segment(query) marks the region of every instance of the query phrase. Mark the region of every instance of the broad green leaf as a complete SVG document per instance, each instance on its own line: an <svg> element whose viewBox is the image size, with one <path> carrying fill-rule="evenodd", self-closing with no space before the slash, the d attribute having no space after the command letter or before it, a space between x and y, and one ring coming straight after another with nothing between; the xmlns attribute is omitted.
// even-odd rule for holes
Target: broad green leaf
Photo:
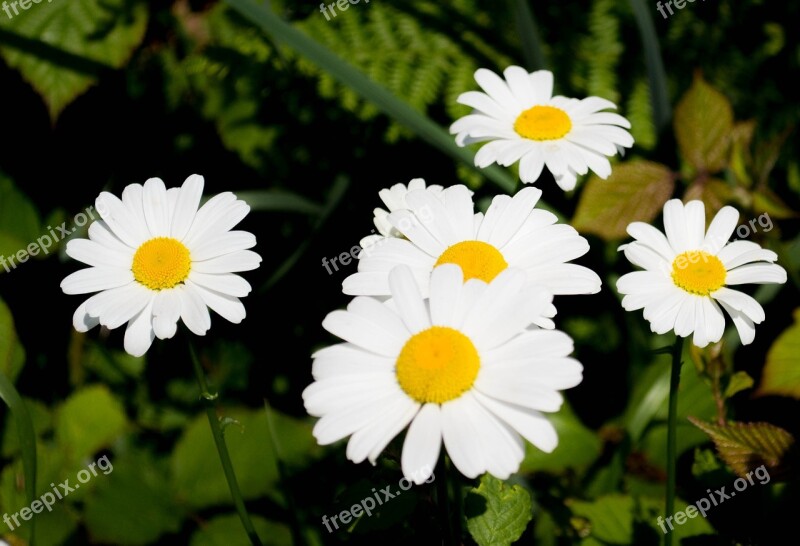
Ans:
<svg viewBox="0 0 800 546"><path fill-rule="evenodd" d="M457 146L453 137L444 129L403 101L386 88L378 84L357 68L322 45L313 38L292 27L272 12L269 6L259 4L251 0L226 0L227 4L276 40L292 48L377 107L393 119L415 132L419 137L448 155L474 168L474 157L471 151ZM517 183L502 169L494 166L478 171L506 191L512 192Z"/></svg>
<svg viewBox="0 0 800 546"><path fill-rule="evenodd" d="M201 508L217 504L229 504L230 494L214 443L206 416L201 414L186 427L172 454L171 460L173 487L181 501L194 508ZM268 437L269 431L266 412L240 409L226 410L225 417L233 419L237 422L224 428L224 436L244 499L254 499L268 494L276 496L277 500L282 500L275 490L279 476L276 456ZM311 425L272 411L272 423L277 437L281 438L282 458L288 465L301 467L320 452L311 433Z"/></svg>
<svg viewBox="0 0 800 546"><path fill-rule="evenodd" d="M769 423L748 423L732 422L724 426L717 425L690 417L691 422L710 436L723 460L741 477L745 477L747 473L760 465L764 464L771 470L779 468L785 456L795 442L792 435L783 429Z"/></svg>
<svg viewBox="0 0 800 546"><path fill-rule="evenodd" d="M108 446L126 431L128 424L123 406L104 385L94 385L82 389L72 394L55 413L55 437L70 461L77 462L89 458L99 450Z"/></svg>
<svg viewBox="0 0 800 546"><path fill-rule="evenodd" d="M717 173L728 165L730 144L733 127L733 111L729 100L721 93L708 84L698 73L692 85L676 107L674 119L674 130L682 156L697 172Z"/></svg>
<svg viewBox="0 0 800 546"><path fill-rule="evenodd" d="M0 173L0 256L3 260L0 264L0 274L12 273L19 264L16 257L17 253L25 249L42 235L38 212L27 196L18 190L9 179Z"/></svg>
<svg viewBox="0 0 800 546"><path fill-rule="evenodd" d="M114 544L135 546L155 543L162 534L178 532L182 526L183 511L175 501L166 476L166 471L147 453L130 452L125 456L112 460L113 467L106 472L100 471L91 483L96 487L85 501L86 524L94 540Z"/></svg>
<svg viewBox="0 0 800 546"><path fill-rule="evenodd" d="M763 372L761 383L758 390L758 395L772 395L789 396L800 400L800 307L794 313L794 324L784 331L775 341L767 353L766 362Z"/></svg>
<svg viewBox="0 0 800 546"><path fill-rule="evenodd" d="M674 519L669 522L673 525L674 544L683 544L682 540L700 535L715 535L714 529L705 517L695 508L687 512L687 508L691 505L681 499L677 498L675 503L676 513L683 512L686 517L679 516L683 523L679 524ZM636 498L638 504L637 521L641 521L656 531L657 536L663 536L669 528L664 511L664 499L646 496ZM691 544L689 540L684 544Z"/></svg>
<svg viewBox="0 0 800 546"><path fill-rule="evenodd" d="M35 493L37 469L36 436L32 420L27 407L15 387L11 378L16 376L24 363L25 355L24 351L18 340L11 313L4 301L0 298L0 397L8 407L14 420L18 436L18 440L21 451L24 471L24 486L28 501L33 501Z"/></svg>
<svg viewBox="0 0 800 546"><path fill-rule="evenodd" d="M634 502L632 498L624 495L615 494L601 497L594 501L567 500L567 505L575 516L586 519L589 523L588 528L591 537L608 544L632 544L633 538Z"/></svg>
<svg viewBox="0 0 800 546"><path fill-rule="evenodd" d="M725 389L724 394L724 398L729 398L742 391L750 388L753 386L754 382L753 378L743 371L738 371L731 376Z"/></svg>
<svg viewBox="0 0 800 546"><path fill-rule="evenodd" d="M467 527L472 537L479 546L509 546L521 537L532 517L532 505L530 494L519 485L511 485L486 473L482 476L478 487L470 489L464 501L464 509L467 520Z"/></svg>
<svg viewBox="0 0 800 546"><path fill-rule="evenodd" d="M238 515L234 514L218 516L202 524L200 529L193 534L189 546L250 546L251 543L243 529ZM270 521L257 516L251 516L254 527L264 546L284 546L293 542L290 530L286 525Z"/></svg>
<svg viewBox="0 0 800 546"><path fill-rule="evenodd" d="M774 192L766 187L761 187L752 193L753 201L752 209L756 211L762 211L769 216L775 219L784 219L797 218L799 214L790 207Z"/></svg>
<svg viewBox="0 0 800 546"><path fill-rule="evenodd" d="M12 18L0 17L0 30L5 29L13 36L0 41L0 54L12 68L17 69L22 75L44 99L51 117L54 121L66 106L96 82L99 74L104 70L122 68L144 37L148 12L146 3L124 0L59 0L33 4Z"/></svg>
<svg viewBox="0 0 800 546"><path fill-rule="evenodd" d="M295 212L315 216L320 214L324 210L322 206L309 200L301 195L283 190L263 190L261 191L236 192L237 197L246 202L255 211Z"/></svg>
<svg viewBox="0 0 800 546"><path fill-rule="evenodd" d="M642 160L633 160L615 167L610 177L605 181L594 175L590 177L581 195L572 224L579 231L596 235L606 240L627 238L626 229L629 223L636 221L651 222L658 214L667 200L671 197L674 187L674 175L668 168L660 164Z"/></svg>
<svg viewBox="0 0 800 546"><path fill-rule="evenodd" d="M601 441L596 433L584 426L566 404L558 413L546 415L546 417L556 429L558 436L558 445L552 453L546 453L526 442L526 455L520 466L521 473L540 471L558 472L568 468L581 468L589 465L599 456L602 448Z"/></svg>

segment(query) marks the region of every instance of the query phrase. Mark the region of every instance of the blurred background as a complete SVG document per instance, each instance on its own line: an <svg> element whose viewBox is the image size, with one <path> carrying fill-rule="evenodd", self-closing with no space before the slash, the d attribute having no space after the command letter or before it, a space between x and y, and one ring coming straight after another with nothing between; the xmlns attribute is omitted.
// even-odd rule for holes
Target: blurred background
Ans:
<svg viewBox="0 0 800 546"><path fill-rule="evenodd" d="M546 204L588 238L593 250L577 262L597 270L605 284L599 295L558 298L557 326L572 335L586 376L554 419L561 443L550 456L531 448L513 482L531 492L533 519L517 543L542 545L659 544L665 480L667 357L653 351L672 342L672 336L653 336L640 313L624 313L613 282L632 267L616 250L631 220L659 223L662 204L671 197L704 200L710 215L726 203L738 207L749 230L736 234L777 252L790 282L753 292L767 312L753 344L742 348L731 324L721 345L685 354L679 410L678 506L693 502L763 463L772 477L676 529L684 544L785 544L795 532L798 496L794 439L800 431L800 317L797 313L800 275L800 163L798 162L798 3L758 0L695 2L663 11L652 1L362 0L323 13L316 2L77 0L2 3L0 14L0 255L10 257L62 224L76 237L86 235L75 221L104 189L119 195L124 187L156 176L175 187L193 173L204 175L207 195L233 190L253 207L240 228L256 233L262 268L244 275L255 289L244 301L249 317L237 327L214 315L209 335L195 341L213 388L247 506L264 544L441 544L432 483L402 494L373 514L330 533L320 522L399 479L400 439L393 442L377 466L349 464L342 445L317 447L299 394L311 382L311 352L334 341L319 325L327 313L348 303L340 284L356 263L329 272L321 263L348 251L370 232L379 189L418 177L439 185L468 184L482 210L494 195L518 189L515 168L477 171L470 164L475 149L458 150L445 128L470 110L454 102L460 93L477 88L472 75L481 66L498 72L513 64L554 71L557 94L610 98L631 122L636 146L618 161L609 181L588 178L564 195L546 171L537 183ZM61 294L60 281L81 266L65 257L63 241L0 274L0 370L24 399L34 424L38 454L37 497L105 455L112 466L45 512L0 533L9 545L27 544L34 523L37 545L121 544L247 545L247 540L233 508L203 411L184 339L157 342L143 359L122 352L123 329L76 334L70 318L83 298ZM2 405L0 513L12 514L29 505L15 414ZM727 420L746 424L735 439L721 426ZM710 425L703 430L686 419L690 415ZM13 406L6 386L1 395Z"/></svg>

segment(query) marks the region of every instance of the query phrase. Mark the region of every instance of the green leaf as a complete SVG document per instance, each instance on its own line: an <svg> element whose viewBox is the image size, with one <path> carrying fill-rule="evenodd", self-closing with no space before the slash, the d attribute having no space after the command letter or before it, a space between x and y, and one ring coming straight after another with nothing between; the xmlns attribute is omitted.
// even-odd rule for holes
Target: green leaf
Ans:
<svg viewBox="0 0 800 546"><path fill-rule="evenodd" d="M201 529L194 533L191 538L190 546L250 546L251 543L243 529L238 515L234 514L218 516L202 524ZM254 527L264 546L282 546L293 543L290 529L285 525L267 520L257 516L251 516Z"/></svg>
<svg viewBox="0 0 800 546"><path fill-rule="evenodd" d="M104 385L94 385L82 389L72 394L56 412L55 419L55 433L56 439L70 461L77 462L90 457L101 449L107 447L127 430L127 419L122 405Z"/></svg>
<svg viewBox="0 0 800 546"><path fill-rule="evenodd" d="M637 520L646 524L656 532L658 536L664 536L664 532L659 524L659 519L666 530L670 527L665 523L664 506L664 499L644 496L636 498L638 506ZM691 511L694 517L686 517L683 524L678 524L673 521L674 533L673 531L674 544L684 544L681 540L700 535L710 535L715 534L714 529L705 517L695 509ZM691 505L676 497L676 510L686 513L686 508ZM695 542L685 541L687 545Z"/></svg>
<svg viewBox="0 0 800 546"><path fill-rule="evenodd" d="M707 83L700 74L696 74L692 85L675 109L674 126L675 133L682 156L696 171L710 173L720 172L728 163L731 135L734 127L732 106L726 97Z"/></svg>
<svg viewBox="0 0 800 546"><path fill-rule="evenodd" d="M752 193L753 201L752 209L756 211L762 211L773 218L778 219L788 219L795 218L799 215L791 208L774 192L766 187L761 187Z"/></svg>
<svg viewBox="0 0 800 546"><path fill-rule="evenodd" d="M32 502L35 497L37 464L36 445L36 436L32 420L26 405L15 388L9 375L14 376L19 372L24 362L24 351L18 341L11 313L4 301L0 298L0 397L9 408L13 417L18 434L19 445L21 450L25 479L25 489L28 500Z"/></svg>
<svg viewBox="0 0 800 546"><path fill-rule="evenodd" d="M627 238L626 229L629 223L636 221L651 222L658 214L667 200L671 197L674 187L674 175L668 168L660 164L642 160L634 160L615 167L610 177L605 181L594 175L590 177L581 195L572 224L579 231L594 234L606 240Z"/></svg>
<svg viewBox="0 0 800 546"><path fill-rule="evenodd" d="M255 211L268 211L293 212L315 216L319 215L324 210L322 206L300 195L283 190L262 190L264 191L236 192L238 198L244 201Z"/></svg>
<svg viewBox="0 0 800 546"><path fill-rule="evenodd" d="M214 444L206 416L201 414L186 427L172 454L171 460L173 487L181 501L194 508L202 508L217 504L229 504L230 492ZM278 482L279 476L276 455L268 438L269 431L266 412L252 411L239 408L226 411L225 417L235 419L241 425L226 428L225 439L244 499L253 499L269 494L282 502L281 497L274 489ZM321 451L314 441L309 423L291 418L272 410L271 416L276 436L281 439L282 461L301 468Z"/></svg>
<svg viewBox="0 0 800 546"><path fill-rule="evenodd" d="M510 485L486 473L482 476L478 487L470 489L465 498L465 512L469 533L479 546L509 546L521 537L532 517L532 503L529 493L519 485Z"/></svg>
<svg viewBox="0 0 800 546"><path fill-rule="evenodd" d="M732 422L724 426L720 426L690 417L691 422L711 437L721 457L739 477L745 477L748 472L763 464L772 469L778 469L785 455L794 443L794 437L783 429L769 423L762 422L756 423L748 423Z"/></svg>
<svg viewBox="0 0 800 546"><path fill-rule="evenodd" d="M27 196L18 190L9 179L0 173L0 257L7 257L5 264L0 263L0 274L12 272L18 264L16 260L12 263L7 260L21 250L26 249L29 244L35 242L37 238L41 236L41 228L38 212Z"/></svg>
<svg viewBox="0 0 800 546"><path fill-rule="evenodd" d="M120 68L125 64L144 37L147 19L147 7L145 3L126 0L58 0L60 1L35 4L11 18L0 17L0 30L9 29L3 33L5 45L0 48L0 54L12 68L16 68L44 99L51 117L54 121L66 106L96 82L98 74L107 68Z"/></svg>
<svg viewBox="0 0 800 546"><path fill-rule="evenodd" d="M742 391L750 388L753 386L754 382L753 378L743 371L738 371L731 376L725 389L724 394L724 398L729 398Z"/></svg>
<svg viewBox="0 0 800 546"><path fill-rule="evenodd" d="M397 98L391 91L375 82L357 68L322 45L311 37L294 28L276 15L266 6L257 4L251 0L225 0L230 6L277 41L287 45L311 61L330 75L336 80L350 88L363 98L369 101L390 117L415 132L419 137L453 158L474 168L474 155L467 149L458 147L453 137L444 129L403 101ZM495 166L478 171L494 182L505 191L510 192L514 190L516 183L505 170Z"/></svg>
<svg viewBox="0 0 800 546"><path fill-rule="evenodd" d="M166 471L148 454L133 451L116 459L106 475L102 470L91 482L96 488L87 498L85 512L86 524L94 540L121 545L138 545L153 544L162 534L180 531L183 515L182 510L175 501L166 476Z"/></svg>
<svg viewBox="0 0 800 546"><path fill-rule="evenodd" d="M634 501L630 496L615 494L601 497L594 501L567 500L567 505L574 515L589 521L588 529L590 536L605 543L616 544L633 544Z"/></svg>
<svg viewBox="0 0 800 546"><path fill-rule="evenodd" d="M588 466L600 455L602 444L596 433L584 426L566 404L558 413L548 414L547 418L557 431L558 439L558 445L552 453L545 453L526 442L526 455L520 466L520 472L525 473L540 471L558 472L568 468L579 468Z"/></svg>
<svg viewBox="0 0 800 546"><path fill-rule="evenodd" d="M53 421L52 416L46 405L37 400L25 398L24 401L31 417L36 437L39 438L51 430ZM2 455L9 458L20 454L19 433L17 426L17 421L13 419L9 419L3 432L2 437Z"/></svg>
<svg viewBox="0 0 800 546"><path fill-rule="evenodd" d="M766 362L763 372L761 383L757 392L760 395L774 395L787 396L800 399L800 339L800 307L794 311L794 324L784 331L775 341L767 353Z"/></svg>

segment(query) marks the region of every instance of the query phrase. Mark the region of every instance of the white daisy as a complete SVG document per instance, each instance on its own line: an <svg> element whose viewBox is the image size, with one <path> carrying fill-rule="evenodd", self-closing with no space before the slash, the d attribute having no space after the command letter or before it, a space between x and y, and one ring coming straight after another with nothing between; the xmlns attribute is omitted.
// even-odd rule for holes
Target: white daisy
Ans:
<svg viewBox="0 0 800 546"><path fill-rule="evenodd" d="M632 147L634 141L629 132L630 122L620 115L602 111L617 108L611 101L597 97L590 97L579 100L560 96L553 96L553 74L543 70L530 73L518 66L511 66L504 71L505 81L492 71L485 69L477 70L474 78L485 92L471 91L459 95L458 102L474 108L473 113L458 120L450 128L459 146L488 141L475 156L475 165L484 168L494 163L507 167L520 160L520 178L525 183L535 183L545 166L550 170L559 186L566 192L575 188L577 175L584 175L590 170L605 180L611 173L611 166L607 157L614 156L619 149Z"/></svg>
<svg viewBox="0 0 800 546"><path fill-rule="evenodd" d="M405 239L391 238L373 246L359 256L358 272L343 280L343 292L350 295L386 296L390 294L389 273L396 265L409 265L422 289L423 295L428 296L430 274L438 266L451 263L461 266L466 280L475 278L488 282L509 266L524 270L530 284L541 285L555 295L597 293L600 289L601 279L588 268L567 262L583 255L589 250L588 242L570 226L558 223L554 214L534 207L542 193L538 188L525 188L512 197L501 195L495 197L485 215L474 213L474 205L469 191L463 184L446 188L438 197L426 191L411 191L406 196L407 210L399 210L388 215L388 221L404 235ZM546 320L540 326L553 327L552 321ZM549 317L556 313L551 304Z"/></svg>
<svg viewBox="0 0 800 546"><path fill-rule="evenodd" d="M322 446L350 436L346 451L348 459L357 463L367 459L373 464L386 445L410 423L401 454L403 474L419 484L429 477L439 455L442 442L455 466L470 479L487 471L502 480L517 470L525 452L521 436L543 451L550 452L557 446L557 432L541 412L558 412L563 400L559 390L574 387L582 381L582 364L568 356L574 347L570 337L557 330L528 329L534 317L545 309L552 296L543 289L529 286L522 271L510 269L499 274L489 285L475 278L464 283L460 268L450 265L437 268L432 275L429 301L424 301L409 267L399 266L390 273L391 303L368 297L356 297L345 311L332 311L323 322L323 328L347 342L316 351L312 370L315 381L303 393L304 404L310 415L320 417L312 432Z"/></svg>
<svg viewBox="0 0 800 546"><path fill-rule="evenodd" d="M426 190L435 195L440 195L444 188L439 185L431 185L426 187L425 180L421 178L411 179L408 185L400 183L394 185L388 189L383 189L379 191L379 196L389 211L382 208L375 208L373 221L378 233L366 237L361 240L360 245L362 248L366 248L379 241L387 237L402 237L402 234L395 228L391 224L388 220L388 215L392 212L400 210L404 210L408 209L405 199L408 192L416 190Z"/></svg>
<svg viewBox="0 0 800 546"><path fill-rule="evenodd" d="M636 241L620 247L629 261L646 270L626 274L617 281L617 288L624 297L621 304L628 312L644 308L644 316L651 324L651 331L662 334L674 329L677 336L686 337L694 333L693 342L698 348L719 341L724 332L725 320L720 305L731 317L743 344L751 344L755 335L754 325L765 320L765 313L760 304L751 296L726 287L749 283L766 284L787 282L787 272L775 263L777 255L753 242L743 241L727 242L738 222L739 212L727 205L719 211L706 231L704 203L694 200L685 205L678 199L672 199L664 205L664 221L666 236L654 227L640 222L631 223L626 230Z"/></svg>
<svg viewBox="0 0 800 546"><path fill-rule="evenodd" d="M261 261L260 255L248 250L257 244L255 236L244 231L230 231L249 213L249 206L229 192L215 196L198 209L204 184L202 176L192 175L180 187L167 190L159 178L150 179L144 185L134 184L125 187L121 200L107 192L100 193L95 205L102 218L89 226L89 239L70 240L66 251L69 256L92 267L77 271L63 280L61 286L66 295L98 292L80 305L72 318L77 331L85 332L99 324L112 329L128 323L124 340L125 351L135 356L141 356L148 350L154 338L165 339L175 335L179 318L195 334L204 335L211 325L208 307L232 323L240 323L247 313L239 299L252 291L249 283L234 273L256 269Z"/></svg>

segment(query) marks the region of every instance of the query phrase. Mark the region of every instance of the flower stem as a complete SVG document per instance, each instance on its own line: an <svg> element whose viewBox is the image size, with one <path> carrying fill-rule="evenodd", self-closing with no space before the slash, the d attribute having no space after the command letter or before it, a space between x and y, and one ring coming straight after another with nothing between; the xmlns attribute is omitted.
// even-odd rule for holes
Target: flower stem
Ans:
<svg viewBox="0 0 800 546"><path fill-rule="evenodd" d="M188 337L188 347L198 384L205 407L209 423L216 447L230 491L234 504L246 532L253 546L263 546L248 515L233 467L216 412L215 405L218 394L209 392L204 372L197 357L192 341Z"/></svg>
<svg viewBox="0 0 800 546"><path fill-rule="evenodd" d="M676 483L676 462L677 456L676 435L678 391L680 380L681 360L684 342L684 338L676 335L676 341L672 351L672 356L669 397L667 446L667 477L666 500L666 518L674 514ZM665 546L671 546L673 542L672 528L666 532Z"/></svg>
<svg viewBox="0 0 800 546"><path fill-rule="evenodd" d="M449 483L446 460L446 456L442 452L436 472L437 476L437 502L440 514L440 521L443 532L443 544L450 546L454 546L458 543L454 539L452 522L450 512L449 487Z"/></svg>

